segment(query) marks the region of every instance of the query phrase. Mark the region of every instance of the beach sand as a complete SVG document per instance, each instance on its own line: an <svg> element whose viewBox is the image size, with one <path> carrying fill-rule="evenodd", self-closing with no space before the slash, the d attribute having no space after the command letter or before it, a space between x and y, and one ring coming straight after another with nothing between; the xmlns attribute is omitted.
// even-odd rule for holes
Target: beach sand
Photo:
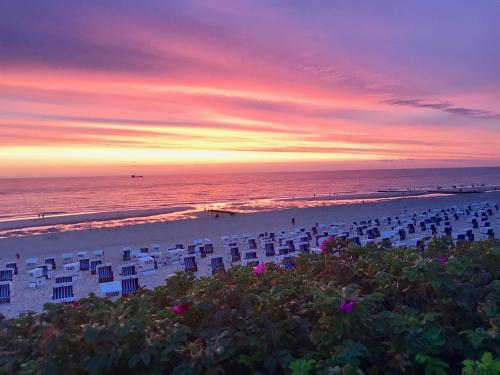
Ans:
<svg viewBox="0 0 500 375"><path fill-rule="evenodd" d="M0 313L9 316L14 316L24 310L40 311L44 303L49 302L52 291L51 279L44 287L37 289L28 289L28 280L24 266L24 259L37 256L41 264L44 256L54 256L58 265L55 275L62 273L62 253L71 252L88 251L102 248L105 252L105 262L112 263L116 278L119 264L123 264L121 251L126 245L136 249L142 246L148 246L152 243L158 243L163 251L177 243L190 244L196 239L209 238L213 240L216 253L223 253L220 236L249 233L289 231L293 229L291 221L295 217L296 227L310 228L317 222L325 224L342 221L347 222L390 215L396 215L406 212L420 212L424 210L438 208L461 207L477 202L500 201L500 191L490 193L453 195L427 197L410 197L377 202L330 205L231 215L222 214L216 219L214 213L205 212L197 213L194 219L177 220L97 229L50 233L41 235L5 238L0 240L0 263L2 267L6 261L15 260L16 252L22 256L18 262L19 274L14 279L12 304L0 305ZM169 266L158 270L156 275L140 278L140 284L148 287L163 284L168 275L175 273L179 266ZM99 288L96 277L88 275L75 283L75 293L77 297L84 297L90 291L98 292ZM204 264L200 266L203 274L206 269ZM95 220L103 220L102 216L96 216ZM58 218L50 218L56 223ZM59 218L62 222L68 218ZM85 220L91 220L88 215Z"/></svg>

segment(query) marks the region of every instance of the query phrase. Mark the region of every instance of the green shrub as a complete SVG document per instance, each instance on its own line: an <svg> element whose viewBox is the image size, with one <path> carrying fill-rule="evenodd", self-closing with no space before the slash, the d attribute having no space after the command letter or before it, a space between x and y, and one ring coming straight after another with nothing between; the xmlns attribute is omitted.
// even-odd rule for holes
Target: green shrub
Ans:
<svg viewBox="0 0 500 375"><path fill-rule="evenodd" d="M0 374L202 374L415 374L497 374L500 354L499 315L500 287L500 247L498 242L490 241L453 245L445 240L436 240L424 255L419 251L387 249L385 245L364 247L347 246L340 257L329 255L303 255L297 258L295 269L288 271L267 266L264 275L256 276L250 268L236 267L210 278L195 279L193 275L180 273L153 291L144 290L135 296L112 302L92 295L73 306L47 304L43 313L10 320L0 318ZM185 313L175 315L171 306L188 303Z"/></svg>

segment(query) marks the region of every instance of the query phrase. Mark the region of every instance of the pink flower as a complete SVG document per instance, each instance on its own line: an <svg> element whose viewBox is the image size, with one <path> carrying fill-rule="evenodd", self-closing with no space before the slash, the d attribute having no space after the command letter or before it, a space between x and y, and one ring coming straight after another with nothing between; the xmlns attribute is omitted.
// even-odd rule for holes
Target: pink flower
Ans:
<svg viewBox="0 0 500 375"><path fill-rule="evenodd" d="M443 256L442 256L438 258L439 263L442 265L444 265L448 263L449 261L449 259L447 257Z"/></svg>
<svg viewBox="0 0 500 375"><path fill-rule="evenodd" d="M354 306L358 303L358 301L354 299L355 300L350 300L343 303L339 306L341 311L342 311L348 314L351 314L353 311Z"/></svg>
<svg viewBox="0 0 500 375"><path fill-rule="evenodd" d="M253 272L258 276L264 274L265 270L265 263L261 263L254 267L253 268Z"/></svg>
<svg viewBox="0 0 500 375"><path fill-rule="evenodd" d="M191 304L192 303L187 303L180 305L176 305L172 307L172 311L177 314L182 314L186 312L189 308Z"/></svg>

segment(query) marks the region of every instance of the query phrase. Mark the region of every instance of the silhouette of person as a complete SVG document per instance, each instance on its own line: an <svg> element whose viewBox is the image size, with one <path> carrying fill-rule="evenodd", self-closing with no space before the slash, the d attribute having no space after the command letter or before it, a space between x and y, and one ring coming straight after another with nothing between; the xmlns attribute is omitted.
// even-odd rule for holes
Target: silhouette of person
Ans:
<svg viewBox="0 0 500 375"><path fill-rule="evenodd" d="M296 218L292 217L292 225L295 225L295 219Z"/></svg>

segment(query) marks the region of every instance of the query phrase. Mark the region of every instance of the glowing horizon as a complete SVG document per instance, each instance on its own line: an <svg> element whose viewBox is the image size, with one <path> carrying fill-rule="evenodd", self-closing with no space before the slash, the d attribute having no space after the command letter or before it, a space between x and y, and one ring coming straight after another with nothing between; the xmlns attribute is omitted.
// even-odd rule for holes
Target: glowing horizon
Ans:
<svg viewBox="0 0 500 375"><path fill-rule="evenodd" d="M199 1L167 2L151 0L139 3L113 0L105 3L94 1L76 2L70 6L62 1L22 0L0 4L0 147L0 177L19 176L168 173L182 171L340 169L481 166L500 165L499 58L500 27L495 16L500 14L500 4L457 4L453 2L358 3L342 2L288 2L283 4L255 1L207 2Z"/></svg>

